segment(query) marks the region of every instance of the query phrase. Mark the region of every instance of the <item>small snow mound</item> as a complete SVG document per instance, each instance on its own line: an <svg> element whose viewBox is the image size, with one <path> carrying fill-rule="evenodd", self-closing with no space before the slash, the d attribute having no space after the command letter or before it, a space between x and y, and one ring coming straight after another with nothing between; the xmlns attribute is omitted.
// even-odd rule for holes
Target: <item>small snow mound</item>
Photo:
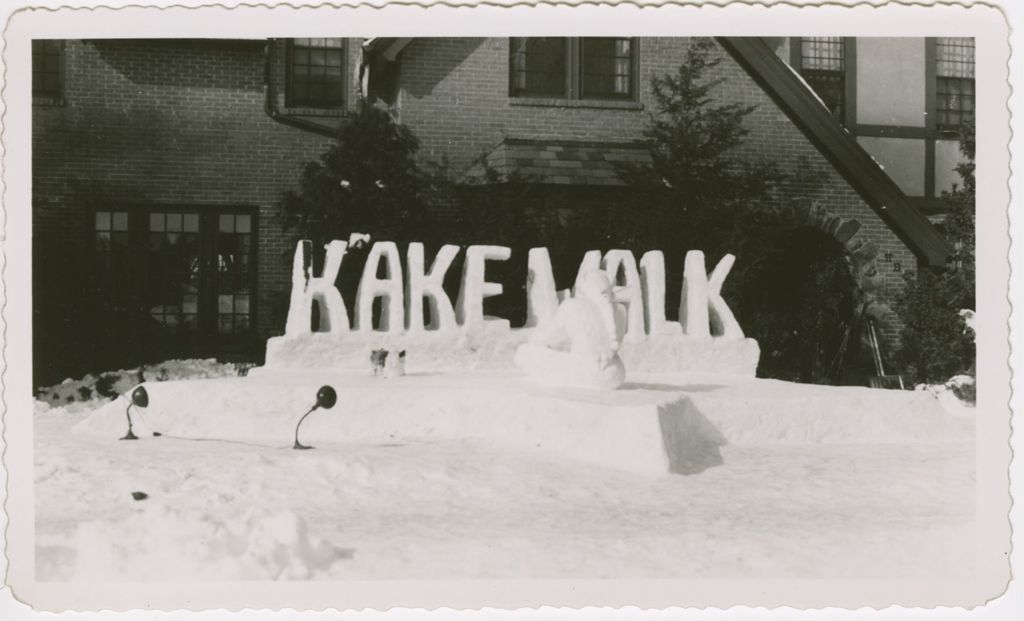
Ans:
<svg viewBox="0 0 1024 621"><path fill-rule="evenodd" d="M164 381L244 376L250 366L246 364L222 363L212 359L174 359L151 365L87 375L79 379L66 378L60 384L39 388L36 393L37 400L69 413L95 408L101 403L129 391L135 386L146 381Z"/></svg>
<svg viewBox="0 0 1024 621"><path fill-rule="evenodd" d="M918 384L914 390L927 392L932 395L943 409L952 416L961 417L973 417L975 413L975 403L966 396L974 394L975 379L968 375L961 374L953 377L943 384Z"/></svg>
<svg viewBox="0 0 1024 621"><path fill-rule="evenodd" d="M201 578L237 580L310 580L323 574L335 563L352 557L352 551L335 547L311 535L305 520L292 512L264 513L250 512L236 518L223 518L212 513L197 514L185 512L144 499L123 518L115 521L97 520L80 524L72 537L71 545L76 553L75 572L77 580L157 580L178 579L195 576L198 569ZM139 574L138 558L150 559L143 574Z"/></svg>

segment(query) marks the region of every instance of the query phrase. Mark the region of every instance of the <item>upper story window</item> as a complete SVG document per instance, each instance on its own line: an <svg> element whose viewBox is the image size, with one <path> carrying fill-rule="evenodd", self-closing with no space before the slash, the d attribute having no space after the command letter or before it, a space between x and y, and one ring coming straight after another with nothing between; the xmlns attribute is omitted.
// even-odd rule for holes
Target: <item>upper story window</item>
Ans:
<svg viewBox="0 0 1024 621"><path fill-rule="evenodd" d="M63 86L62 56L63 50L63 42L59 40L32 40L32 93L35 97L58 98L62 96Z"/></svg>
<svg viewBox="0 0 1024 621"><path fill-rule="evenodd" d="M935 43L936 73L936 125L939 130L957 130L966 118L973 117L975 102L975 48L973 38L936 38Z"/></svg>
<svg viewBox="0 0 1024 621"><path fill-rule="evenodd" d="M842 37L804 37L799 39L800 73L818 96L837 119L843 120L845 91L845 61L844 42Z"/></svg>
<svg viewBox="0 0 1024 621"><path fill-rule="evenodd" d="M295 107L337 108L344 105L345 63L346 52L345 40L341 38L297 38L289 40L287 105Z"/></svg>
<svg viewBox="0 0 1024 621"><path fill-rule="evenodd" d="M635 40L628 38L596 37L592 38L553 38L517 37L510 40L510 95L516 97L541 97L567 99L631 100L636 98L636 68L637 58Z"/></svg>

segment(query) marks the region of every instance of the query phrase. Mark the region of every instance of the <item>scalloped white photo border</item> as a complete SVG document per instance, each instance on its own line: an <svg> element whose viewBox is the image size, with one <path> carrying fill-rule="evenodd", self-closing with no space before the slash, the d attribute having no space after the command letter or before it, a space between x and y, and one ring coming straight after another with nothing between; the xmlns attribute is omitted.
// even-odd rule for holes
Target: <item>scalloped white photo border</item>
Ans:
<svg viewBox="0 0 1024 621"><path fill-rule="evenodd" d="M592 617L640 614L640 609L760 607L809 609L862 607L884 608L897 603L905 607L980 606L1004 594L1010 574L1009 561L986 561L1009 554L1010 381L1008 320L1010 168L1009 72L1010 30L1005 11L997 5L929 6L876 2L849 7L834 3L810 7L731 2L629 5L534 6L511 2L472 7L466 2L362 3L283 3L205 3L185 0L169 7L142 6L148 2L92 2L87 9L42 2L12 8L4 30L3 147L3 313L3 369L4 445L7 584L13 586L13 610L25 612L18 600L40 610L95 610L388 609L395 607L466 610L535 608L545 606L577 608L637 606L627 611L592 610ZM83 38L354 36L471 36L621 34L625 31L642 36L785 36L815 34L854 36L974 36L977 42L977 195L978 277L978 320L986 326L978 332L977 517L983 527L979 545L979 574L975 581L735 580L565 580L147 583L130 585L95 583L42 583L34 581L33 540L30 239L30 186L31 114L29 42L32 37ZM756 613L791 618L795 610ZM755 614L752 608L732 609L734 615ZM824 610L825 619L840 612Z"/></svg>

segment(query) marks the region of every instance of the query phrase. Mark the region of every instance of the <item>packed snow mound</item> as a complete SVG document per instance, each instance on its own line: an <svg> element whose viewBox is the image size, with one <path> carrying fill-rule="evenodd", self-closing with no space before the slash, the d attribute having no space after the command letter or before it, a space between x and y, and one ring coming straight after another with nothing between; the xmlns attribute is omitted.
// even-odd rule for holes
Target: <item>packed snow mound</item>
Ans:
<svg viewBox="0 0 1024 621"><path fill-rule="evenodd" d="M38 388L37 400L51 407L65 407L74 412L96 407L96 400L112 399L128 391L136 385L147 381L151 382L239 376L245 374L250 365L234 363L221 363L214 359L171 359L157 364L87 375L77 380L68 378L59 384Z"/></svg>
<svg viewBox="0 0 1024 621"><path fill-rule="evenodd" d="M196 579L240 580L305 580L314 579L329 570L333 564L353 557L353 550L335 547L311 535L303 518L291 512L250 511L239 517L211 512L199 514L189 513L144 499L126 510L123 518L116 520L94 520L80 523L72 538L72 546L77 552L71 578L77 580L100 581L130 581L164 580L193 574ZM138 558L152 560L140 569Z"/></svg>
<svg viewBox="0 0 1024 621"><path fill-rule="evenodd" d="M341 372L367 372L371 370L370 353L379 349L407 352L406 363L408 371L453 372L514 370L515 349L529 340L536 328L503 329L499 322L485 322L475 330L405 332L357 331L338 333L318 333L270 338L267 342L265 366L251 370L254 375L284 372L306 373L315 369L331 369ZM683 334L678 323L670 322L662 334L640 337L626 336L618 353L629 373L697 373L747 377L754 377L760 353L757 341L749 338L735 339L693 337Z"/></svg>
<svg viewBox="0 0 1024 621"><path fill-rule="evenodd" d="M761 379L687 378L633 374L619 391L601 391L534 386L515 373L410 374L392 379L350 373L310 372L303 376L288 374L146 384L150 399L148 408L131 408L140 449L154 442L177 442L185 440L241 442L266 448L290 449L297 421L313 404L320 385L331 385L339 394L336 406L311 413L300 430L300 442L313 446L373 444L451 440L481 441L494 445L546 452L598 465L650 474L668 473L693 474L721 463L719 447L726 444L929 443L960 441L971 436L973 421L949 416L928 393L851 387L824 387ZM76 433L112 440L125 434L127 399L120 399L99 409L73 427Z"/></svg>

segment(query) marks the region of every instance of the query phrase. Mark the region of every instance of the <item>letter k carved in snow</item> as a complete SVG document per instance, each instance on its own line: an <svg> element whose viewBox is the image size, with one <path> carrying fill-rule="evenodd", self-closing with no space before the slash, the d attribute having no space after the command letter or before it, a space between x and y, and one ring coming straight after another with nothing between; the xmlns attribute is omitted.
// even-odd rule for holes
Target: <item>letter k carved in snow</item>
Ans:
<svg viewBox="0 0 1024 621"><path fill-rule="evenodd" d="M681 299L679 321L688 336L707 337L714 336L726 339L744 339L743 332L733 313L721 295L721 289L735 261L735 255L727 254L718 262L710 277L707 276L704 256L701 251L688 251L684 264L684 276Z"/></svg>
<svg viewBox="0 0 1024 621"><path fill-rule="evenodd" d="M326 245L326 253L323 270L320 277L313 277L312 252L312 243L308 240L300 240L297 245L293 261L292 279L293 283L285 334L292 336L312 332L310 319L313 301L319 303L319 330L323 332L343 332L350 330L349 319L342 295L334 285L348 245L346 241L335 240Z"/></svg>

